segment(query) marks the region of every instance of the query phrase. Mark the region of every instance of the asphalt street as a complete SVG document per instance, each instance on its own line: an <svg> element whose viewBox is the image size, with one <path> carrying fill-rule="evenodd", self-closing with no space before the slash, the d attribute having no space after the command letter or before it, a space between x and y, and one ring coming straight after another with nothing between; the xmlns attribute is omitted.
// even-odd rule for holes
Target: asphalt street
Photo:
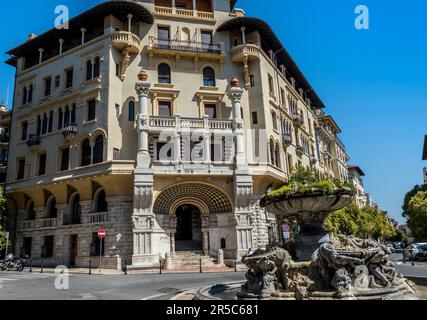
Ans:
<svg viewBox="0 0 427 320"><path fill-rule="evenodd" d="M146 299L161 300L168 300L185 291L217 284L244 280L245 276L243 272L199 273L171 274L116 275L82 274L70 274L68 280L68 289L58 289L55 284L64 285L63 278L58 278L59 274L49 273L29 272L26 268L25 272L0 272L0 300L122 300L142 300ZM398 271L409 277L426 278L423 289L427 295L427 263L418 263L413 267L410 262L404 265L401 261L396 261Z"/></svg>

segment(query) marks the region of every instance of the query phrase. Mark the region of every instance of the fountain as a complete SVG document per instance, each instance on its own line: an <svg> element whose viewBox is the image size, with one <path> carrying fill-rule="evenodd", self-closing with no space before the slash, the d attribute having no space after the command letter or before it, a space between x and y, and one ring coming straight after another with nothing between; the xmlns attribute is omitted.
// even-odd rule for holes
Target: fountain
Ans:
<svg viewBox="0 0 427 320"><path fill-rule="evenodd" d="M249 269L246 275L246 283L211 287L200 290L195 299L224 299L257 300L261 299L278 300L328 300L332 299L345 300L398 300L417 299L416 285L397 272L393 264L388 258L391 252L388 247L373 240L364 240L349 236L340 235L335 238L323 229L323 222L330 212L344 208L351 203L353 192L349 186L338 181L311 179L311 181L292 182L275 191L270 192L261 200L261 204L266 210L279 216L295 219L302 230L295 238L296 248L297 263L286 250L277 246L249 253L241 259Z"/></svg>

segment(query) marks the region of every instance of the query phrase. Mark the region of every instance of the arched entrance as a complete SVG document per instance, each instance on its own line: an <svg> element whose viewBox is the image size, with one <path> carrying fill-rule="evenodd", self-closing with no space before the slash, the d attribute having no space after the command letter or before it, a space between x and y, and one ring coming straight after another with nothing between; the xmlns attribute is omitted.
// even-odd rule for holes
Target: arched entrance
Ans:
<svg viewBox="0 0 427 320"><path fill-rule="evenodd" d="M177 208L176 212L177 224L175 237L175 241L176 251L197 251L202 250L202 241L201 218L201 212L196 206L192 205L182 205Z"/></svg>

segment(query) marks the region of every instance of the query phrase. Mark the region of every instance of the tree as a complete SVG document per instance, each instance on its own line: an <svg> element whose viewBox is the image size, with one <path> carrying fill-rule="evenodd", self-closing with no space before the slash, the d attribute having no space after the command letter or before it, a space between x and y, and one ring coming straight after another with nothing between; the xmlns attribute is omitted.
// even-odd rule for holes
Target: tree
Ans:
<svg viewBox="0 0 427 320"><path fill-rule="evenodd" d="M409 202L406 210L406 214L408 219L408 225L412 232L414 236L417 240L427 240L427 191L421 191L411 198Z"/></svg>
<svg viewBox="0 0 427 320"><path fill-rule="evenodd" d="M403 217L407 218L408 220L409 216L408 207L409 207L409 203L413 197L415 197L418 193L419 192L423 191L427 191L427 185L419 186L421 185L416 185L414 188L405 195L404 202L402 207L403 213L402 212Z"/></svg>
<svg viewBox="0 0 427 320"><path fill-rule="evenodd" d="M383 240L393 238L396 234L396 228L392 221L388 218L387 213L384 212L375 207L367 207L359 209L354 202L352 204L342 209L332 213L327 217L324 223L324 228L336 235L341 234L352 236L356 236L360 238L370 238Z"/></svg>

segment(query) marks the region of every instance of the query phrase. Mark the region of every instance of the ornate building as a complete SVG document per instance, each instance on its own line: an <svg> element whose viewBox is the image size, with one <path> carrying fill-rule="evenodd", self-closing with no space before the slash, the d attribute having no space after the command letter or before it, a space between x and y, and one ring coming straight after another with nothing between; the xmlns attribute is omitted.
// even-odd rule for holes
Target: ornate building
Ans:
<svg viewBox="0 0 427 320"><path fill-rule="evenodd" d="M52 29L9 51L8 63L16 68L16 77L10 150L6 188L11 216L16 216L15 251L32 255L33 261L43 259L45 264L65 263L74 266L86 266L91 256L103 254L108 267L119 268L126 262L136 268L149 268L158 265L160 256L171 253L177 260L186 258L181 252L194 251L201 256L215 258L221 248L227 260L238 258L250 249L261 248L278 238L276 219L259 208L258 201L265 192L284 183L296 165L309 166L325 176L348 180L347 155L337 136L341 131L333 119L322 111L324 105L268 24L259 19L246 17L243 10L234 8L236 1L220 0L146 0L142 1L107 1L70 20L68 30ZM101 228L108 230L103 253L95 234Z"/></svg>

